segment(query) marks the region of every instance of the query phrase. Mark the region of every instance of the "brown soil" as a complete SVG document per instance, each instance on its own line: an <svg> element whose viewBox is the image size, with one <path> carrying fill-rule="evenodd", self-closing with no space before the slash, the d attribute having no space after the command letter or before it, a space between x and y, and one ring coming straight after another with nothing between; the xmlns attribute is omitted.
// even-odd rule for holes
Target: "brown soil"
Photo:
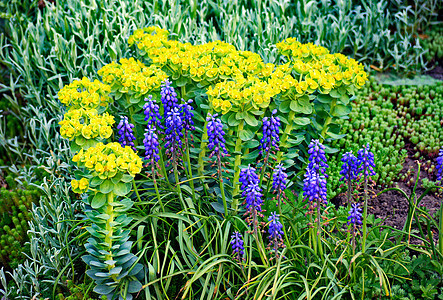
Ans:
<svg viewBox="0 0 443 300"><path fill-rule="evenodd" d="M440 64L431 70L425 73L428 75L436 79L443 80L443 68L441 62L440 63Z"/></svg>
<svg viewBox="0 0 443 300"><path fill-rule="evenodd" d="M400 181L394 183L388 187L383 187L376 185L371 190L368 202L368 214L374 214L376 218L382 219L382 225L390 226L397 229L403 229L408 214L409 204L404 195L397 191L388 191L377 196L378 193L386 188L397 187L404 191L409 196L413 193L414 184L409 185L406 178L406 182ZM437 218L437 211L439 210L441 201L443 196L441 192L430 192L419 202L419 207L424 208L435 218ZM432 181L436 179L434 174L430 174L421 167L420 178L416 190L416 198L419 198L426 190L423 186L422 181L425 177ZM413 171L409 178L413 178L415 183L417 168L417 160L409 156L404 163L402 172L399 175L405 174L411 166ZM346 202L346 195L341 194L337 196L336 202L343 204ZM439 236L436 228L433 233L435 241ZM420 160L421 166L423 166L425 161ZM425 230L426 225L422 224L423 229ZM364 189L360 186L359 191ZM413 243L419 241L411 240ZM358 196L362 199L362 194ZM415 225L412 229L416 229Z"/></svg>

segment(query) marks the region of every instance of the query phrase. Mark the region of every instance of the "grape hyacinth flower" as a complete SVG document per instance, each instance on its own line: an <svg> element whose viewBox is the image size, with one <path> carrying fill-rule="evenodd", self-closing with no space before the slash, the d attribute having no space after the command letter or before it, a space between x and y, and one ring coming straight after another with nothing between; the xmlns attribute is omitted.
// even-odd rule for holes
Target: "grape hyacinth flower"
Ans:
<svg viewBox="0 0 443 300"><path fill-rule="evenodd" d="M254 210L258 212L262 210L261 206L263 203L262 195L261 193L261 189L258 184L252 184L245 189L246 195L246 202L245 200L246 207L248 211Z"/></svg>
<svg viewBox="0 0 443 300"><path fill-rule="evenodd" d="M157 135L154 127L150 125L148 125L148 127L145 131L144 138L143 142L145 150L145 158L144 158L148 163L148 165L153 165L160 159L159 154L159 146L158 137Z"/></svg>
<svg viewBox="0 0 443 300"><path fill-rule="evenodd" d="M280 213L281 215L281 198L285 196L284 191L286 188L287 175L285 172L286 168L283 167L281 163L275 167L273 174L273 180L272 187L273 189L277 194L276 198L277 202L277 206L279 207Z"/></svg>
<svg viewBox="0 0 443 300"><path fill-rule="evenodd" d="M327 204L327 184L325 175L321 175L314 170L313 170L308 167L305 174L304 184L303 189L305 197L312 203L316 206L315 201L321 200L325 204Z"/></svg>
<svg viewBox="0 0 443 300"><path fill-rule="evenodd" d="M261 189L259 186L259 180L254 168L248 166L248 168L245 168L240 171L240 176L239 180L241 184L242 196L246 197L245 204L247 210L246 214L250 216L246 219L250 225L252 222L253 229L253 233L257 235L258 229L258 216L261 215L260 213L262 210L261 206L263 202L261 191Z"/></svg>
<svg viewBox="0 0 443 300"><path fill-rule="evenodd" d="M167 113L165 125L166 125L165 134L166 144L165 142L166 154L170 154L173 158L173 164L175 161L178 150L182 147L182 143L181 138L184 136L183 131L184 127L183 120L181 116L181 113L177 107L175 107Z"/></svg>
<svg viewBox="0 0 443 300"><path fill-rule="evenodd" d="M167 79L162 83L161 88L161 93L160 91L161 97L161 101L163 105L164 110L164 114L167 116L168 113L174 108L178 106L178 103L177 94L172 86L172 82L171 82Z"/></svg>
<svg viewBox="0 0 443 300"><path fill-rule="evenodd" d="M373 168L375 168L374 158L374 154L370 151L370 147L369 142L368 144L358 151L357 157L358 165L358 172L364 171L364 173L363 173L365 177L375 175L376 173Z"/></svg>
<svg viewBox="0 0 443 300"><path fill-rule="evenodd" d="M183 103L179 105L179 109L181 110L182 114L182 118L184 125L185 132L186 131L194 131L195 129L193 118L194 116L193 110L195 109L191 106L192 100L184 101L182 98Z"/></svg>
<svg viewBox="0 0 443 300"><path fill-rule="evenodd" d="M283 235L284 235L282 222L279 221L279 215L274 212L272 212L268 219L269 223L269 232L268 230L269 235L268 237L270 241L270 245L274 246L273 247L275 256L278 258L278 248L283 247L284 247L283 240Z"/></svg>
<svg viewBox="0 0 443 300"><path fill-rule="evenodd" d="M308 168L316 172L320 171L323 174L325 174L325 170L329 167L327 163L327 161L324 149L325 149L325 146L320 143L319 140L312 140L308 147L309 160Z"/></svg>
<svg viewBox="0 0 443 300"><path fill-rule="evenodd" d="M353 154L352 152L346 152L342 157L341 161L343 162L340 173L341 176L340 181L341 181L345 179L347 183L348 187L347 196L348 204L352 203L351 202L352 190L352 180L353 180L357 179L358 175L358 163L357 159Z"/></svg>
<svg viewBox="0 0 443 300"><path fill-rule="evenodd" d="M225 146L225 141L224 137L225 133L223 130L223 125L220 119L217 118L217 114L212 115L208 113L207 121L208 147L212 151L209 157L217 156L222 155L220 156L225 156L228 152Z"/></svg>
<svg viewBox="0 0 443 300"><path fill-rule="evenodd" d="M242 235L239 232L235 231L231 237L231 242L233 253L234 254L237 261L239 262L243 259L244 251L244 243Z"/></svg>
<svg viewBox="0 0 443 300"><path fill-rule="evenodd" d="M217 165L218 175L220 183L220 187L225 213L227 216L227 204L225 196L223 180L222 171L222 166L221 157L226 155L228 153L225 145L225 141L224 137L225 133L223 130L223 125L220 119L217 119L217 114L212 115L208 113L207 122L208 148L212 151L209 157L215 156Z"/></svg>
<svg viewBox="0 0 443 300"><path fill-rule="evenodd" d="M367 209L368 187L367 188L368 181L368 177L376 174L373 168L375 167L374 158L374 154L370 151L370 147L369 143L358 151L357 159L358 161L358 172L363 171L364 181L364 199L363 222L363 235L362 250L364 253L366 246L366 241L367 223L366 225Z"/></svg>
<svg viewBox="0 0 443 300"><path fill-rule="evenodd" d="M353 253L355 253L356 243L356 236L358 232L358 227L363 224L362 223L362 210L359 203L353 203L349 212L348 221L348 225L352 225L351 229L352 237L352 241Z"/></svg>
<svg viewBox="0 0 443 300"><path fill-rule="evenodd" d="M119 142L122 146L123 147L127 146L131 146L135 153L136 151L135 145L133 141L136 139L133 132L133 128L135 127L133 124L129 123L128 119L126 116L122 116L117 128L119 136Z"/></svg>
<svg viewBox="0 0 443 300"><path fill-rule="evenodd" d="M244 168L240 170L240 175L239 180L241 184L241 190L243 191L242 196L246 196L247 191L247 187L253 184L258 184L259 180L258 176L255 172L257 170L249 165L247 168Z"/></svg>
<svg viewBox="0 0 443 300"><path fill-rule="evenodd" d="M357 159L353 154L352 152L346 152L342 157L341 161L343 162L340 173L341 176L340 181L341 181L345 179L348 181L352 180L357 179L358 173L358 163Z"/></svg>
<svg viewBox="0 0 443 300"><path fill-rule="evenodd" d="M443 165L443 149L442 147L439 151L439 155L436 160L437 162L436 168L437 172L437 180L438 182L442 181Z"/></svg>
<svg viewBox="0 0 443 300"><path fill-rule="evenodd" d="M278 144L279 140L279 130L281 123L279 117L273 117L278 112L275 108L272 112L272 116L268 118L269 117L263 117L263 136L260 142L259 148L262 155L264 151L268 155L273 146L277 151L279 148Z"/></svg>
<svg viewBox="0 0 443 300"><path fill-rule="evenodd" d="M285 169L281 163L275 167L273 175L273 181L272 186L275 191L284 191L286 188L287 174L285 173L286 167Z"/></svg>
<svg viewBox="0 0 443 300"><path fill-rule="evenodd" d="M151 95L149 95L145 100L146 102L143 107L145 117L144 120L148 122L148 127L151 126L155 126L155 127L163 129L163 128L161 124L161 120L162 118L159 112L159 105L156 104Z"/></svg>
<svg viewBox="0 0 443 300"><path fill-rule="evenodd" d="M359 203L353 203L349 212L348 221L348 225L353 224L357 226L360 225L362 225L362 208L361 208Z"/></svg>

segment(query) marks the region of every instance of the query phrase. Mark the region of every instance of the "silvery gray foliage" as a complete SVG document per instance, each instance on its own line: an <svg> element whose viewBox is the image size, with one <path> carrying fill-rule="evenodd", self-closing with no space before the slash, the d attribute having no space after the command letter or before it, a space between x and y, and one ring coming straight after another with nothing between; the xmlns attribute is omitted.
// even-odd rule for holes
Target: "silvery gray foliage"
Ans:
<svg viewBox="0 0 443 300"><path fill-rule="evenodd" d="M75 239L83 233L77 223L73 222L68 222L65 220L76 220L76 215L75 210L81 208L81 202L72 198L69 193L70 189L68 182L62 177L58 178L54 176L50 176L47 180L45 177L43 184L39 187L44 191L45 195L41 197L39 204L33 206L32 213L35 219L29 222L30 228L28 232L30 240L30 248L31 252L26 261L11 273L0 272L0 277L2 284L8 280L12 280L16 286L14 293L18 294L19 299L29 299L36 295L51 295L53 287L58 284L62 284L61 277L73 278L80 275L72 273L74 269L73 260L82 250L80 241ZM4 291L6 295L13 291Z"/></svg>

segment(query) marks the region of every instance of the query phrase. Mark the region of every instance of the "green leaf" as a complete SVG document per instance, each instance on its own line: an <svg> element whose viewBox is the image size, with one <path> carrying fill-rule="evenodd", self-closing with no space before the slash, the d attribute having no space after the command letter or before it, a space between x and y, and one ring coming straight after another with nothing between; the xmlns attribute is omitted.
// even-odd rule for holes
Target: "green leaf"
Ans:
<svg viewBox="0 0 443 300"><path fill-rule="evenodd" d="M352 108L351 106L347 106L339 104L337 104L333 109L331 113L333 117L340 117L348 115L351 112Z"/></svg>
<svg viewBox="0 0 443 300"><path fill-rule="evenodd" d="M117 285L117 284L114 286L110 286L102 284L98 285L92 290L98 294L102 295L106 295L110 294L116 289Z"/></svg>
<svg viewBox="0 0 443 300"><path fill-rule="evenodd" d="M259 153L259 150L257 149L249 153L242 156L242 159L247 160L254 160L258 157Z"/></svg>
<svg viewBox="0 0 443 300"><path fill-rule="evenodd" d="M86 143L87 140L82 136L80 135L81 136L77 136L75 139L75 143L80 146L81 146Z"/></svg>
<svg viewBox="0 0 443 300"><path fill-rule="evenodd" d="M346 94L342 94L344 95L341 95L340 100L341 103L345 105L348 105L350 101L350 97Z"/></svg>
<svg viewBox="0 0 443 300"><path fill-rule="evenodd" d="M114 185L114 193L119 196L124 196L130 192L131 190L131 183L127 183L119 182L118 183Z"/></svg>
<svg viewBox="0 0 443 300"><path fill-rule="evenodd" d="M106 195L99 192L98 191L91 201L91 206L93 209L97 209L101 207L105 204L107 199Z"/></svg>
<svg viewBox="0 0 443 300"><path fill-rule="evenodd" d="M134 177L128 174L124 174L121 179L121 181L126 182L124 183L132 181L134 178Z"/></svg>
<svg viewBox="0 0 443 300"><path fill-rule="evenodd" d="M247 141L251 140L254 136L254 134L251 130L247 129L240 131L239 135L241 140L246 142Z"/></svg>
<svg viewBox="0 0 443 300"><path fill-rule="evenodd" d="M245 147L250 149L251 148L255 148L259 146L259 142L256 140L255 139L247 141L244 145Z"/></svg>
<svg viewBox="0 0 443 300"><path fill-rule="evenodd" d="M181 76L178 78L179 79L175 81L175 84L179 87L185 86L188 82L188 78L183 76Z"/></svg>
<svg viewBox="0 0 443 300"><path fill-rule="evenodd" d="M244 120L245 116L247 113L245 112L237 112L236 115L236 119L239 120Z"/></svg>
<svg viewBox="0 0 443 300"><path fill-rule="evenodd" d="M115 176L111 178L111 181L115 184L119 182L120 182L121 178L122 180L123 174L121 172L117 172Z"/></svg>
<svg viewBox="0 0 443 300"><path fill-rule="evenodd" d="M254 115L247 113L246 112L244 120L247 124L253 127L254 127L258 126L258 122Z"/></svg>
<svg viewBox="0 0 443 300"><path fill-rule="evenodd" d="M143 114L133 114L132 116L135 122L135 123L140 124L144 124L146 123L144 119L145 117L145 115Z"/></svg>
<svg viewBox="0 0 443 300"><path fill-rule="evenodd" d="M140 102L141 98L135 97L130 97L129 103L130 102L132 104L136 104Z"/></svg>
<svg viewBox="0 0 443 300"><path fill-rule="evenodd" d="M240 124L240 120L236 119L236 115L235 113L231 113L228 119L228 122L229 126L234 127L239 125Z"/></svg>
<svg viewBox="0 0 443 300"><path fill-rule="evenodd" d="M224 213L224 208L223 204L222 204L218 202L212 202L210 203L211 205L214 209L216 211L220 213Z"/></svg>
<svg viewBox="0 0 443 300"><path fill-rule="evenodd" d="M286 100L286 101L281 102L279 108L280 112L285 113L289 113L290 111L290 106L291 102L290 100Z"/></svg>
<svg viewBox="0 0 443 300"><path fill-rule="evenodd" d="M134 280L130 282L128 286L128 292L131 293L136 293L142 290L142 285L138 280Z"/></svg>
<svg viewBox="0 0 443 300"><path fill-rule="evenodd" d="M305 117L297 117L293 119L293 122L298 125L303 126L310 124L310 119Z"/></svg>
<svg viewBox="0 0 443 300"><path fill-rule="evenodd" d="M107 179L100 185L100 192L102 192L104 194L110 193L113 190L114 186L114 185L111 180Z"/></svg>
<svg viewBox="0 0 443 300"><path fill-rule="evenodd" d="M290 109L296 113L311 114L313 110L312 108L312 104L310 103L309 98L309 97L305 95L301 97L290 102Z"/></svg>
<svg viewBox="0 0 443 300"><path fill-rule="evenodd" d="M336 90L331 90L329 93L330 96L334 98L340 98L342 95Z"/></svg>
<svg viewBox="0 0 443 300"><path fill-rule="evenodd" d="M343 138L347 135L345 134L336 134L328 131L327 134L329 136L333 139L334 139L334 140Z"/></svg>
<svg viewBox="0 0 443 300"><path fill-rule="evenodd" d="M90 180L89 184L91 187L95 187L101 184L101 182L102 184L104 180L99 178L100 177L96 176L94 177Z"/></svg>
<svg viewBox="0 0 443 300"><path fill-rule="evenodd" d="M264 114L264 111L256 110L258 111L250 111L251 113L257 116L260 116Z"/></svg>

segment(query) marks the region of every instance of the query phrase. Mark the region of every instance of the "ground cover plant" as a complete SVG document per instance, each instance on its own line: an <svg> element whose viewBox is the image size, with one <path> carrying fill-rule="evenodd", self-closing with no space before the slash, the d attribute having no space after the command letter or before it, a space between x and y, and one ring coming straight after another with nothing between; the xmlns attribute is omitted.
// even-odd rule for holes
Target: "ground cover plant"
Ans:
<svg viewBox="0 0 443 300"><path fill-rule="evenodd" d="M6 90L1 139L8 173L14 175L19 191L27 181L42 188L43 197L32 209L26 262L10 272L0 272L0 291L9 298L39 297L78 299L99 297L93 290L101 294L149 298L304 298L354 297L433 298L441 293L441 243L438 204L429 211L420 206L435 189L439 143L438 124L429 115L438 116L438 98L429 87L382 92L386 102L374 104L379 87L372 83L370 89L376 91L364 101L370 90L344 89L347 84L333 68L338 59L329 66L327 50L317 46L305 46L286 37L295 36L300 42L326 46L333 53L342 52L376 69L416 70L425 66L424 52L413 32L421 31L439 3L415 3L410 7L380 1L377 6L342 2L337 6L265 2L251 6L247 3L210 3L186 10L176 2L160 2L150 5L133 2L118 6L124 11L108 9L112 3L59 1L55 4L45 1L30 7L8 4L6 14L16 11L25 12L7 29L2 61L11 71L2 81ZM406 225L390 227L370 215L374 199L365 185L389 186L398 176L413 188L416 165L406 172L398 165L418 152L427 172L427 182L403 193L408 204ZM374 151L375 175L359 170L360 176L345 174L353 169L358 150L362 167ZM423 111L404 109L405 115L394 113L399 96L422 107ZM362 43L359 25L371 23L378 38ZM364 137L377 121L385 122L386 133L368 141ZM153 37L137 28L154 23L172 31L169 35L157 28ZM411 141L424 124L435 128L413 146ZM351 86L362 87L365 80L362 72L361 80L353 76ZM353 133L348 118L365 125ZM380 147L381 140L393 135L386 150ZM312 57L297 57L308 48L315 51ZM25 52L37 40L42 41L36 50ZM341 192L344 202L331 204ZM119 145L130 145L135 152L120 149ZM91 38L72 38L71 31ZM72 94L86 100L72 103ZM390 129L391 122L408 128ZM24 127L10 126L19 118ZM304 72L306 66L323 72ZM270 26L275 15L281 23ZM41 76L33 76L31 70L39 70ZM323 201L327 182L327 204ZM337 32L341 25L347 32ZM107 28L117 37L114 41Z"/></svg>

